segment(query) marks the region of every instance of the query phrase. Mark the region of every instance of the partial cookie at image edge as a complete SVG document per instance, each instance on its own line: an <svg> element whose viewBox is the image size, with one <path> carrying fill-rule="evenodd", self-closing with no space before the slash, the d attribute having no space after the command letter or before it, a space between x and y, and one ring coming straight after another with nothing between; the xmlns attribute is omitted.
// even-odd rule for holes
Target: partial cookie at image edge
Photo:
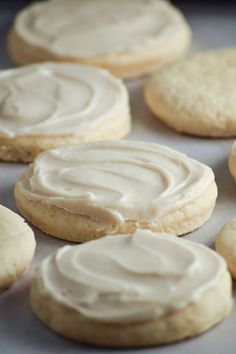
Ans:
<svg viewBox="0 0 236 354"><path fill-rule="evenodd" d="M1 205L0 206L0 256L1 260L0 275L0 291L7 289L25 274L31 263L34 253L36 244L33 231L25 222L23 218L9 209Z"/></svg>
<svg viewBox="0 0 236 354"><path fill-rule="evenodd" d="M229 220L222 228L216 237L215 242L215 247L217 252L226 260L228 267L229 270L233 278L236 279L236 218L232 218L234 219Z"/></svg>
<svg viewBox="0 0 236 354"><path fill-rule="evenodd" d="M129 133L131 126L131 118L128 91L123 82L105 70L72 63L42 63L0 71L1 82L0 87L1 96L0 115L0 160L16 162L32 162L36 156L44 151L60 146L94 141L120 139Z"/></svg>
<svg viewBox="0 0 236 354"><path fill-rule="evenodd" d="M22 14L31 10L32 6L25 9L16 17L15 22L8 35L8 45L10 56L16 64L26 64L44 61L60 61L75 62L83 64L102 67L107 69L115 75L124 78L134 78L152 72L168 61L172 61L184 55L188 49L191 39L191 30L189 25L179 10L166 2L160 1L161 7L163 7L168 14L167 19L167 28L161 30L162 34L168 33L168 40L161 40L161 43L158 42L147 46L143 45L143 50L134 50L127 48L117 52L113 51L105 53L88 56L71 55L67 52L63 54L54 53L51 45L48 48L30 41L22 34L18 33L17 26L19 28ZM171 20L168 19L173 16L174 30L172 36L169 35L171 24ZM131 26L129 20L128 26Z"/></svg>
<svg viewBox="0 0 236 354"><path fill-rule="evenodd" d="M145 99L148 106L154 115L165 124L178 132L195 136L216 138L219 137L232 137L236 136L236 112L234 103L236 98L234 92L236 52L235 48L227 48L223 49L207 51L194 54L173 63L167 64L151 76L145 86L144 93ZM224 71L224 79L218 74Z"/></svg>

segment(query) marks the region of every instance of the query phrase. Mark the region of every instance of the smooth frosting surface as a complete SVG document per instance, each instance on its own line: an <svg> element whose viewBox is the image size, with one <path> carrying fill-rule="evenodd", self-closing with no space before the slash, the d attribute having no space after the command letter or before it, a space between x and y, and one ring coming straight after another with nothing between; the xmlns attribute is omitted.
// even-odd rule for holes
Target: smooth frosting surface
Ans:
<svg viewBox="0 0 236 354"><path fill-rule="evenodd" d="M125 109L128 109L128 95L125 87L121 80L114 77L104 70L76 64L56 63L48 63L44 64L38 64L20 68L7 70L0 72L0 136L7 137L15 137L25 135L71 135L82 136L98 125L106 122L119 114L123 114Z"/></svg>
<svg viewBox="0 0 236 354"><path fill-rule="evenodd" d="M45 291L58 300L76 309L86 317L100 321L119 322L131 322L147 320L160 317L171 311L183 308L192 302L197 302L206 291L213 287L226 270L225 261L215 252L203 245L178 238L168 234L156 233L146 230L137 230L134 236L130 235L109 236L77 246L66 246L60 249L56 253L44 260L38 271L41 281L41 291Z"/></svg>
<svg viewBox="0 0 236 354"><path fill-rule="evenodd" d="M210 168L176 151L160 145L143 142L122 140L124 141L114 141L75 145L52 150L40 155L19 180L21 190L27 198L37 200L57 206L73 213L87 216L92 219L117 225L121 224L126 220L134 220L137 225L142 221L153 223L157 222L159 217L166 213L177 209L199 197L210 185L214 180L214 174Z"/></svg>
<svg viewBox="0 0 236 354"><path fill-rule="evenodd" d="M34 4L23 10L17 17L15 23L15 29L21 36L33 45L39 46L56 54L70 56L91 57L95 55L118 52L142 50L146 47L164 43L167 39L172 39L182 33L182 31L186 32L186 25L181 14L167 2L160 0L77 0L52 0Z"/></svg>

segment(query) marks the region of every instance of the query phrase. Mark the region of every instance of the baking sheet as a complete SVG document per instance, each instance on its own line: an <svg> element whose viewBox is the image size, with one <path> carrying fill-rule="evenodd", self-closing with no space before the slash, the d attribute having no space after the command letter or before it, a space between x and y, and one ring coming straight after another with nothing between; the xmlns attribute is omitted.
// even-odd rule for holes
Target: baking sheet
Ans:
<svg viewBox="0 0 236 354"><path fill-rule="evenodd" d="M203 243L209 246L213 246L215 236L224 223L236 214L236 189L227 167L227 160L233 139L200 139L177 134L156 120L144 104L142 88L143 88L144 79L127 83L130 92L133 121L133 132L126 138L164 144L183 152L196 159L207 164L213 168L219 190L219 195L213 217L198 230L185 237ZM45 257L66 243L47 236L34 228L37 241L37 248L35 258L30 272L27 277L17 283L14 287L0 295L0 354L55 354L65 353L69 354L82 353L130 353L135 350L113 350L80 345L58 336L45 327L35 318L30 309L29 302L29 283L34 267ZM186 14L193 29L194 34L192 50L222 47L236 45L235 26L236 7L228 6L223 7L199 6L194 7L188 6ZM235 307L231 315L222 323L200 337L179 343L157 348L143 349L137 351L141 354L150 354L154 353L163 354L187 354L231 353L235 353L236 341L236 312ZM0 203L16 211L13 193L13 189L15 181L25 169L27 165L0 163ZM5 48L5 35L14 14L14 9L10 8L12 4L2 6L0 1L0 69L11 65L8 60Z"/></svg>

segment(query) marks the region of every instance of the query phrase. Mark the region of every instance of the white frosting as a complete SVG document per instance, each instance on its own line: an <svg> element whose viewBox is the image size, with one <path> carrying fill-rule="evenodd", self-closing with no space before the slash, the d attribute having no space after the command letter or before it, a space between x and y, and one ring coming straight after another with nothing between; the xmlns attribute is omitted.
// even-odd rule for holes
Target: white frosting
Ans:
<svg viewBox="0 0 236 354"><path fill-rule="evenodd" d="M122 81L114 77L104 70L76 64L54 63L44 63L0 72L0 136L7 137L15 137L25 135L71 135L82 136L98 125L106 122L128 109L128 96L127 91Z"/></svg>
<svg viewBox="0 0 236 354"><path fill-rule="evenodd" d="M59 301L77 310L85 316L89 318L101 321L118 322L132 322L152 319L160 317L174 310L181 309L193 302L199 301L206 291L215 286L226 270L226 265L222 257L205 246L189 241L184 240L168 234L160 234L142 230L137 230L135 235L115 236L108 236L98 240L75 246L66 246L60 249L53 255L44 260L37 272L41 280L40 285L40 291L46 292Z"/></svg>
<svg viewBox="0 0 236 354"><path fill-rule="evenodd" d="M20 36L33 45L38 46L56 54L67 56L92 57L96 55L117 52L145 50L145 48L149 46L166 44L167 41L179 36L183 31L186 32L186 25L181 14L168 3L160 0L57 0L52 0L34 4L23 10L17 17L15 23L15 29Z"/></svg>
<svg viewBox="0 0 236 354"><path fill-rule="evenodd" d="M115 141L113 142L103 142L88 144L83 144L60 148L46 152L38 157L19 181L22 191L27 198L37 200L54 205L76 214L85 215L93 219L119 225L128 219L135 220L137 225L142 221L153 223L158 222L158 218L164 214L177 209L199 197L210 185L214 180L214 174L209 167L189 158L185 155L163 146L144 142L126 141Z"/></svg>

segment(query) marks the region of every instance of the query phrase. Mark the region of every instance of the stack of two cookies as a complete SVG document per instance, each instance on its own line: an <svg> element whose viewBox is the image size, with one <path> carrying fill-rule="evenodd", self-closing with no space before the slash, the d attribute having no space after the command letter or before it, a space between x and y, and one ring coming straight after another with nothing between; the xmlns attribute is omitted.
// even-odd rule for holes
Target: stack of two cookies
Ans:
<svg viewBox="0 0 236 354"><path fill-rule="evenodd" d="M16 184L15 193L18 208L27 219L46 233L70 241L79 242L92 241L79 246L66 246L45 260L37 271L32 284L31 299L33 309L40 319L55 331L79 341L110 346L142 346L171 342L201 333L223 319L231 311L231 279L222 258L206 247L165 234L165 232L181 235L194 230L211 216L215 204L217 190L212 169L166 147L142 142L119 141L87 143L95 140L118 139L127 134L130 128L130 116L127 90L122 82L104 70L67 63L44 63L7 71L1 73L1 99L0 156L2 160L30 162L35 159ZM97 1L68 1L57 0L31 6L19 15L9 37L12 56L19 64L43 60L67 60L102 66L123 77L131 77L151 71L165 61L173 59L183 53L189 40L189 29L180 13L162 1L138 1L134 8L133 1L120 1L117 9L113 2L102 0L97 7ZM95 40L93 28L87 26L88 13L100 35ZM73 44L75 36L79 41L79 49ZM157 27L156 16L162 18ZM57 147L36 157L39 153ZM80 22L79 34L75 32L78 26Z"/></svg>

